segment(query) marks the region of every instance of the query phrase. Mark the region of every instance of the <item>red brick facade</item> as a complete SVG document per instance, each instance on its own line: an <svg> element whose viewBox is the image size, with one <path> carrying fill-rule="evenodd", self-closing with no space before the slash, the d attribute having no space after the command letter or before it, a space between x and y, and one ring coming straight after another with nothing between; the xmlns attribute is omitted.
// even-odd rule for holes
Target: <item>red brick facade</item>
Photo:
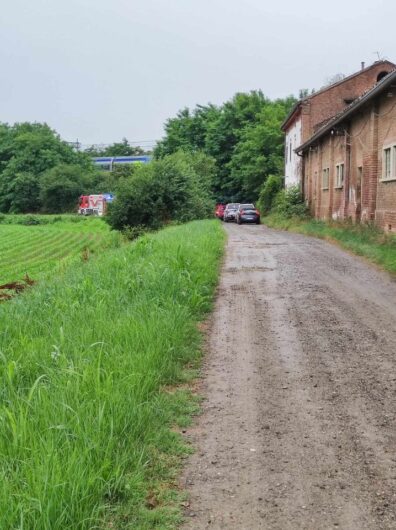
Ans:
<svg viewBox="0 0 396 530"><path fill-rule="evenodd" d="M299 150L303 160L303 189L305 197L313 215L322 219L351 219L355 221L374 220L377 225L387 230L396 231L396 72L394 72L342 113L316 132ZM337 172L343 172L343 182L337 182ZM328 168L328 186L326 173Z"/></svg>
<svg viewBox="0 0 396 530"><path fill-rule="evenodd" d="M322 89L298 102L293 110L282 126L282 130L286 132L298 116L302 116L302 142L306 142L321 124L347 107L351 102L359 97L373 86L377 82L379 77L395 69L395 64L388 61L378 61L366 68L364 68L336 83Z"/></svg>

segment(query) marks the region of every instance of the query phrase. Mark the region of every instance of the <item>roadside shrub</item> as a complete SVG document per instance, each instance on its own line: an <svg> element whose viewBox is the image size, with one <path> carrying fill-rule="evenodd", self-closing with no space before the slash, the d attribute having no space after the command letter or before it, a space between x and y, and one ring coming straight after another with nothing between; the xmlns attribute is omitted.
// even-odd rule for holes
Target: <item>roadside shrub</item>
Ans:
<svg viewBox="0 0 396 530"><path fill-rule="evenodd" d="M304 201L300 188L297 186L293 186L286 189L283 189L277 193L274 203L274 212L282 216L287 218L296 217L306 217L308 214L308 209Z"/></svg>
<svg viewBox="0 0 396 530"><path fill-rule="evenodd" d="M30 173L21 173L16 175L10 187L10 192L13 196L10 200L10 212L21 213L35 212L39 211L41 205L39 197L40 188L39 187L39 179L37 176Z"/></svg>
<svg viewBox="0 0 396 530"><path fill-rule="evenodd" d="M147 229L157 229L163 225L175 221L187 222L191 220L209 217L214 209L214 202L211 196L211 188L214 169L214 163L212 159L201 153L190 153L178 152L148 164L138 167L131 176L120 180L117 189L116 198L110 206L106 220L113 229L123 230L132 227L143 227Z"/></svg>
<svg viewBox="0 0 396 530"><path fill-rule="evenodd" d="M52 218L52 223L54 223L61 222L62 220L62 216L58 215L53 217Z"/></svg>
<svg viewBox="0 0 396 530"><path fill-rule="evenodd" d="M264 214L270 211L273 205L276 196L282 188L283 184L282 177L274 175L270 175L265 182L261 188L259 198L257 203L259 208Z"/></svg>
<svg viewBox="0 0 396 530"><path fill-rule="evenodd" d="M136 239L142 235L146 232L146 230L143 226L139 225L135 226L128 226L124 227L123 231L123 235L129 240L132 241Z"/></svg>
<svg viewBox="0 0 396 530"><path fill-rule="evenodd" d="M87 173L85 169L77 165L60 164L45 172L42 176L40 182L40 197L43 211L49 213L59 213L77 211L77 206L78 198L85 190L89 188L91 176Z"/></svg>
<svg viewBox="0 0 396 530"><path fill-rule="evenodd" d="M29 226L44 224L49 224L47 223L42 221L39 217L31 215L27 215L22 218L18 224Z"/></svg>

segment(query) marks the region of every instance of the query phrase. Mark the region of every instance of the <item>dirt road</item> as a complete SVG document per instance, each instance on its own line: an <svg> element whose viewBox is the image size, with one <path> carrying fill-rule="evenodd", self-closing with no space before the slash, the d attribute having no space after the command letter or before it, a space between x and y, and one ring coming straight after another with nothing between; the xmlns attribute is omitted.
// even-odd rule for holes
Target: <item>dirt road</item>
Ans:
<svg viewBox="0 0 396 530"><path fill-rule="evenodd" d="M208 351L201 391L205 397L203 414L186 435L196 448L182 480L191 497L183 529L280 529L396 529L396 283L373 267L325 242L293 234L273 231L262 226L239 226L225 225L229 238L225 262L208 343Z"/></svg>

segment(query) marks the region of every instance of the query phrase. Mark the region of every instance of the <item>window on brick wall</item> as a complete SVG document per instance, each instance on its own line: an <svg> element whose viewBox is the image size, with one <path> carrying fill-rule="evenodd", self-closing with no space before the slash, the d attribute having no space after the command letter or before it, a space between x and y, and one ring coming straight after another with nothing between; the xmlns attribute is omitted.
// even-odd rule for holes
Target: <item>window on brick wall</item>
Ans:
<svg viewBox="0 0 396 530"><path fill-rule="evenodd" d="M329 186L329 168L324 168L322 174L322 189L324 190L328 190Z"/></svg>
<svg viewBox="0 0 396 530"><path fill-rule="evenodd" d="M392 151L391 147L387 148L385 148L383 152L383 179L390 179L392 175L392 169L391 165Z"/></svg>
<svg viewBox="0 0 396 530"><path fill-rule="evenodd" d="M383 149L382 177L382 180L396 180L396 145L392 145L387 147Z"/></svg>
<svg viewBox="0 0 396 530"><path fill-rule="evenodd" d="M386 146L383 150L382 161L382 173L381 180L396 180L396 144Z"/></svg>
<svg viewBox="0 0 396 530"><path fill-rule="evenodd" d="M396 146L395 144L392 148L392 174L395 178L396 176Z"/></svg>
<svg viewBox="0 0 396 530"><path fill-rule="evenodd" d="M338 188L342 188L344 183L344 163L341 163L336 165L336 180L335 187Z"/></svg>

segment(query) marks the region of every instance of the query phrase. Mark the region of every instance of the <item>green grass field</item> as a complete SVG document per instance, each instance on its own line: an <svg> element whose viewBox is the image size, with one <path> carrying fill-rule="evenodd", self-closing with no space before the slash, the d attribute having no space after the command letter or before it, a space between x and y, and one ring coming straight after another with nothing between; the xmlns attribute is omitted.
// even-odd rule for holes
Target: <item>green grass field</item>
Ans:
<svg viewBox="0 0 396 530"><path fill-rule="evenodd" d="M70 266L61 268L28 291L0 305L0 528L21 530L132 529L174 528L180 518L180 496L175 483L182 456L189 451L174 426L185 424L197 406L187 390L177 390L177 384L191 376L200 357L200 335L197 324L211 307L225 237L220 224L215 221L197 221L186 225L171 227L115 249L110 249L87 261L77 260Z"/></svg>
<svg viewBox="0 0 396 530"><path fill-rule="evenodd" d="M122 241L120 235L110 231L109 226L100 218L86 218L70 215L66 216L3 216L0 225L0 284L20 280L27 274L33 279L38 279L42 274L53 270L61 264L64 260L84 255L97 253ZM37 225L24 225L18 223L27 222L32 219L44 223Z"/></svg>

